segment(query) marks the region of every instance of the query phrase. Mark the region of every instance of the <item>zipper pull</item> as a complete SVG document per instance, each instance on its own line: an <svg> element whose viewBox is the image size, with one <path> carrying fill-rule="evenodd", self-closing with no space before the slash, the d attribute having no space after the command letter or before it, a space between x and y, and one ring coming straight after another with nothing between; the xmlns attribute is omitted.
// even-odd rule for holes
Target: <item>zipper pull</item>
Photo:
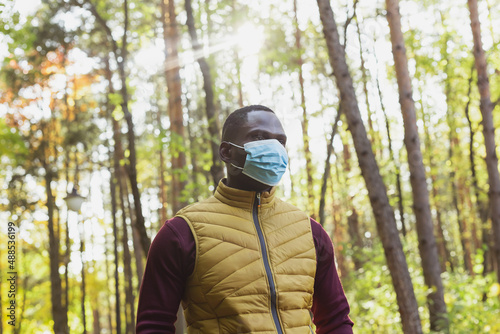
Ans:
<svg viewBox="0 0 500 334"><path fill-rule="evenodd" d="M261 204L261 193L257 193L256 195L257 203L257 207L260 208Z"/></svg>

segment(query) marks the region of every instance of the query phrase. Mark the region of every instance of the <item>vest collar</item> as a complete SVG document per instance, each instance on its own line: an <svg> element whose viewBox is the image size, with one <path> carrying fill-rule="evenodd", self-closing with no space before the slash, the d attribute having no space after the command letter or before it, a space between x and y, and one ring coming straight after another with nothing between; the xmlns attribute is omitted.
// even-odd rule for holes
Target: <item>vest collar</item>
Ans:
<svg viewBox="0 0 500 334"><path fill-rule="evenodd" d="M219 183L214 195L217 199L226 204L235 207L252 210L253 204L256 197L257 192L251 191L242 190L230 187L225 184L226 179L222 179ZM276 187L272 187L270 191L265 191L261 193L261 207L267 207L271 206L274 202L275 197Z"/></svg>

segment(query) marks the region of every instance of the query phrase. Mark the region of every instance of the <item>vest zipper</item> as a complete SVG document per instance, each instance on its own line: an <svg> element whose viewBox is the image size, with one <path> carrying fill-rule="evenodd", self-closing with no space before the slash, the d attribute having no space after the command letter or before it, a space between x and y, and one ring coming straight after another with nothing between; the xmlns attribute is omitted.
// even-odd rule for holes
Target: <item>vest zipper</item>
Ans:
<svg viewBox="0 0 500 334"><path fill-rule="evenodd" d="M260 243L261 251L263 257L264 265L269 284L270 291L271 297L271 310L272 316L276 326L277 332L281 334L283 333L279 319L276 306L277 300L276 289L270 266L267 252L267 248L262 231L258 217L258 210L261 204L261 193L256 193L256 196L253 207L253 216L254 224L256 228Z"/></svg>

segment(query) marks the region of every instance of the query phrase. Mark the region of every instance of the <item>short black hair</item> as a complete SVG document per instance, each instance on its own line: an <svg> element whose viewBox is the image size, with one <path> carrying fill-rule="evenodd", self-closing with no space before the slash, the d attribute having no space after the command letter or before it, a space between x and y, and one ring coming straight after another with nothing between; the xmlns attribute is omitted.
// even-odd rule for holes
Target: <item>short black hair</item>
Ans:
<svg viewBox="0 0 500 334"><path fill-rule="evenodd" d="M231 113L226 119L223 126L222 133L222 141L230 141L234 140L235 135L238 131L238 128L242 126L246 122L248 118L247 116L249 112L256 111L265 111L270 112L274 114L274 111L267 107L260 105L249 105L251 106L246 106L236 110Z"/></svg>

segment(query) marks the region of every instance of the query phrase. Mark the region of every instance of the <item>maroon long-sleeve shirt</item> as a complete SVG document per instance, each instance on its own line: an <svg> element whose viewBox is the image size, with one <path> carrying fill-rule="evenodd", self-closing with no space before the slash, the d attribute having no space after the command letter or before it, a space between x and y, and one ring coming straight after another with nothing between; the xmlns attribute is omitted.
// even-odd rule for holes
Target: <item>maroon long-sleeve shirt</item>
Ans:
<svg viewBox="0 0 500 334"><path fill-rule="evenodd" d="M167 221L157 234L150 248L145 271L140 290L136 330L138 334L175 333L174 325L187 280L193 271L196 254L194 237L187 223L182 218L176 217ZM333 246L331 240L326 232L319 223L311 219L311 224L316 252L317 262L312 309L313 321L316 326L316 333L321 334L331 333L340 334L352 334L352 327L353 323L349 317L349 306L335 266Z"/></svg>

